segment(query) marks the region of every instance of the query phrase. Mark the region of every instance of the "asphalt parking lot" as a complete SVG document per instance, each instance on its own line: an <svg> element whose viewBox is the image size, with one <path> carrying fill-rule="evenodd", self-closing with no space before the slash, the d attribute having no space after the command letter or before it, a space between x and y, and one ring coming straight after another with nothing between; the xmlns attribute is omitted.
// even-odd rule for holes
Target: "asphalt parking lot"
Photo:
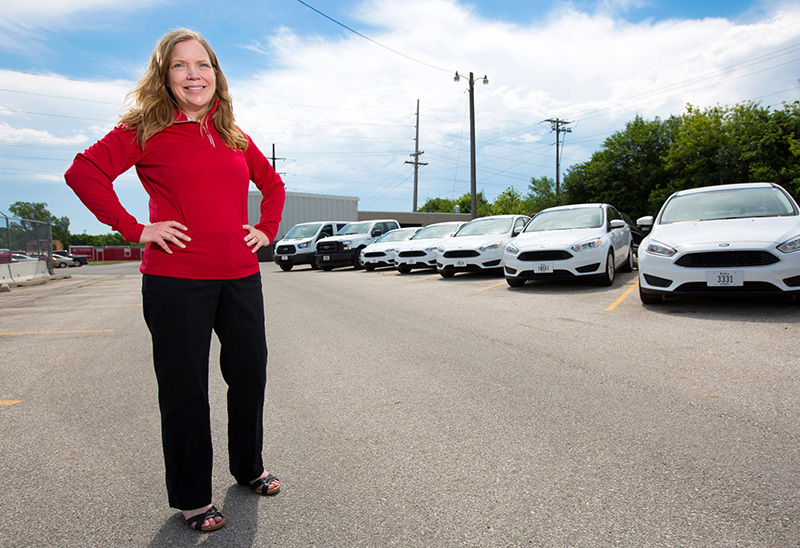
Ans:
<svg viewBox="0 0 800 548"><path fill-rule="evenodd" d="M620 275L609 289L588 283L540 283L511 290L500 276L478 274L442 279L433 271L401 275L390 269L313 271L303 266L286 273L270 262L262 265L270 353L264 460L284 485L277 498L258 498L227 474L225 388L217 367L212 367L210 392L215 449L214 502L227 517L225 528L206 536L190 530L166 503L155 383L150 360L149 336L141 316L140 276L135 263L69 269L72 277L0 294L0 437L3 449L1 547L418 547L800 547L800 363L796 343L800 330L800 305L767 299L679 300L644 308L635 290L636 273Z"/></svg>

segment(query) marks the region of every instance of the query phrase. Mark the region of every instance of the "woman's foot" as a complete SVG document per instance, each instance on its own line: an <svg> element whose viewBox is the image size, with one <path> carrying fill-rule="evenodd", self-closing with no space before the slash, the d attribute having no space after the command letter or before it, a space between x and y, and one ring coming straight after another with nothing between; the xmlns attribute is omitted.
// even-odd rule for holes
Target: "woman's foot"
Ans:
<svg viewBox="0 0 800 548"><path fill-rule="evenodd" d="M201 508L190 510L183 510L182 514L187 524L194 529L205 532L215 530L221 528L225 522L225 518L217 510L214 506L210 504Z"/></svg>
<svg viewBox="0 0 800 548"><path fill-rule="evenodd" d="M272 495L277 494L280 490L280 482L277 477L265 471L257 478L249 482L251 488L255 492L262 495Z"/></svg>

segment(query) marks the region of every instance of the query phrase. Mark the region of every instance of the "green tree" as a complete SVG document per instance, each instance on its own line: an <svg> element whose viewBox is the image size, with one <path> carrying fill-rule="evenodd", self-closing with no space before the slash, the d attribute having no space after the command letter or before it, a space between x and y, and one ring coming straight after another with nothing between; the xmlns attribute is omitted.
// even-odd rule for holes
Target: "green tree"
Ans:
<svg viewBox="0 0 800 548"><path fill-rule="evenodd" d="M437 212L450 213L455 211L455 201L450 199L435 197L437 198L430 198L417 210L420 212Z"/></svg>
<svg viewBox="0 0 800 548"><path fill-rule="evenodd" d="M71 245L71 236L69 230L70 221L66 216L58 218L51 214L47 207L47 203L17 201L9 206L9 212L17 218L51 223L52 238L61 242L65 248Z"/></svg>
<svg viewBox="0 0 800 548"><path fill-rule="evenodd" d="M519 192L512 186L503 191L495 200L491 206L491 212L493 215L514 214L522 214L526 212L527 204Z"/></svg>
<svg viewBox="0 0 800 548"><path fill-rule="evenodd" d="M539 178L532 178L529 187L529 192L525 199L525 206L524 213L530 215L547 208L557 206L557 201L555 191L555 180L546 176Z"/></svg>
<svg viewBox="0 0 800 548"><path fill-rule="evenodd" d="M476 203L477 217L492 216L492 206L484 197L483 192L478 192L476 195ZM461 213L471 213L472 198L470 193L466 193L455 202L459 207Z"/></svg>

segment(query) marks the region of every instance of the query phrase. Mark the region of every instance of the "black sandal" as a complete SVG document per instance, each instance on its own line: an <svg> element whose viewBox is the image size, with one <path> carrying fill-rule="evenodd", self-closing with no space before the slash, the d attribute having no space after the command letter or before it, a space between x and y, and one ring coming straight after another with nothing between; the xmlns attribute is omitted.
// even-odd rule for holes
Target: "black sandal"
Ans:
<svg viewBox="0 0 800 548"><path fill-rule="evenodd" d="M185 518L186 522L192 529L203 532L208 532L216 530L225 525L225 517L212 505L205 513L198 514L190 518ZM206 527L202 525L206 520L213 520L218 517L222 517L222 520Z"/></svg>
<svg viewBox="0 0 800 548"><path fill-rule="evenodd" d="M266 477L260 478L249 484L250 488L259 495L269 496L277 494L280 490L280 481L277 477L270 473ZM278 486L273 489L268 489L269 485L274 481L278 481ZM261 491L257 490L261 487Z"/></svg>

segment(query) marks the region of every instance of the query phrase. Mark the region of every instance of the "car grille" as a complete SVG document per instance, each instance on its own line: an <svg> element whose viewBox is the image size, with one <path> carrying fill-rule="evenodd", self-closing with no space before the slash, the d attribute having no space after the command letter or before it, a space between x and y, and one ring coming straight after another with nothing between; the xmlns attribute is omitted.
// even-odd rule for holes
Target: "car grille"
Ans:
<svg viewBox="0 0 800 548"><path fill-rule="evenodd" d="M518 257L519 261L553 261L566 260L572 258L572 254L566 251L560 250L543 250L541 251L531 251L520 253Z"/></svg>
<svg viewBox="0 0 800 548"><path fill-rule="evenodd" d="M276 248L276 253L280 255L285 254L294 254L296 250L294 245L281 245Z"/></svg>
<svg viewBox="0 0 800 548"><path fill-rule="evenodd" d="M449 251L445 252L443 256L446 258L467 258L480 256L478 252L474 250L457 250L455 251Z"/></svg>
<svg viewBox="0 0 800 548"><path fill-rule="evenodd" d="M383 257L387 255L383 252L367 252L369 253L365 253L362 255L366 258L370 258Z"/></svg>
<svg viewBox="0 0 800 548"><path fill-rule="evenodd" d="M341 242L319 242L317 248L317 252L336 252L340 250Z"/></svg>
<svg viewBox="0 0 800 548"><path fill-rule="evenodd" d="M675 263L680 266L691 268L702 268L717 267L722 268L743 267L764 266L776 263L780 260L772 254L766 251L713 251L715 252L689 253L679 258Z"/></svg>
<svg viewBox="0 0 800 548"><path fill-rule="evenodd" d="M398 253L398 256L402 258L405 257L424 257L426 252L422 251L402 251Z"/></svg>

